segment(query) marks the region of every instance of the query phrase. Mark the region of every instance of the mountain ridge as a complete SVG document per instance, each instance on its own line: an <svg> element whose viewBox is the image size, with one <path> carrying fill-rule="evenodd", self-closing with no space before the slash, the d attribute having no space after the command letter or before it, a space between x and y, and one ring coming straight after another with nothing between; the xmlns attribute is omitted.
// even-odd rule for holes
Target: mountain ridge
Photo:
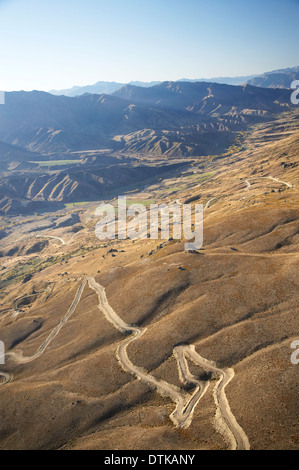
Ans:
<svg viewBox="0 0 299 470"><path fill-rule="evenodd" d="M97 95L87 94L77 97L55 96L41 91L7 93L5 106L0 107L0 141L20 147L32 152L46 153L102 149L109 149L120 151L125 149L127 137L136 136L136 143L140 141L141 131L143 142L146 136L143 131L162 135L166 144L157 149L159 155L171 149L173 142L181 143L184 147L183 151L178 151L177 156L208 153L215 152L214 142L223 141L225 131L231 135L227 142L229 146L234 133L244 130L248 125L267 119L276 114L291 107L289 91L282 89L265 89L249 85L237 86L204 82L164 82L148 88L128 85L111 95ZM211 146L204 151L197 144L202 137L204 141L207 132L212 133Z"/></svg>
<svg viewBox="0 0 299 470"><path fill-rule="evenodd" d="M68 89L54 90L50 90L49 93L56 95L63 95L72 97L82 95L86 93L97 94L103 94L101 93L109 94L114 92L127 85L146 87L154 86L157 84L163 83L163 81L153 81L149 82L133 81L126 83L111 81L99 81L92 85L74 86ZM235 85L235 86L247 84L262 83L267 87L264 77L273 74L281 74L280 78L285 80L286 78L281 76L291 73L299 73L299 66L291 67L283 69L278 69L260 74L256 74L232 77L228 76L223 77L201 78L196 79L182 78L178 80L172 80L178 82L210 82L222 84ZM282 87L282 84L278 85L278 87ZM285 87L289 89L289 84ZM259 87L264 85L255 85ZM272 85L271 87L276 87Z"/></svg>

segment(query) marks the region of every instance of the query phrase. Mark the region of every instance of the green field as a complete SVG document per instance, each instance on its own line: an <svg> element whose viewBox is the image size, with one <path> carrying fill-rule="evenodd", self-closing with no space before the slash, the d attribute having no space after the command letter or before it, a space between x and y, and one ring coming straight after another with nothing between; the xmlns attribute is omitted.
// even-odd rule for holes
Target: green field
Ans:
<svg viewBox="0 0 299 470"><path fill-rule="evenodd" d="M152 199L143 200L141 199L127 199L127 206L129 206L135 204L141 204L145 206L148 206L155 203L156 202Z"/></svg>
<svg viewBox="0 0 299 470"><path fill-rule="evenodd" d="M66 203L64 204L66 208L72 208L74 207L83 205L92 203L93 202L98 202L96 201L82 201L78 202Z"/></svg>
<svg viewBox="0 0 299 470"><path fill-rule="evenodd" d="M42 167L61 166L66 166L68 165L80 163L81 160L75 159L71 160L55 160L45 161L41 161L29 162L37 164Z"/></svg>

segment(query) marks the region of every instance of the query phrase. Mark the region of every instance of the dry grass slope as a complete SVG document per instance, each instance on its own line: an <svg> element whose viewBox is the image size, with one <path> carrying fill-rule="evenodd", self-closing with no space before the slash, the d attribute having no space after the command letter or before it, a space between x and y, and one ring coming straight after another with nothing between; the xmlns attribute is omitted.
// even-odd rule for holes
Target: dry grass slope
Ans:
<svg viewBox="0 0 299 470"><path fill-rule="evenodd" d="M93 235L93 208L89 206L79 216L84 229L67 246L49 238L38 253L25 253L23 249L10 258L3 249L4 274L12 281L4 284L0 322L0 333L8 352L23 352L23 356L32 356L66 314L83 279L89 275L105 288L109 304L124 322L146 329L145 333L127 346L127 353L131 362L155 378L169 383L186 393L191 391L180 381L174 348L182 344L194 344L197 353L223 369L232 368L235 375L226 388L226 396L232 413L248 437L251 449L298 449L297 405L298 367L291 363L291 342L299 337L298 312L299 183L299 143L298 116L282 115L273 123L256 127L248 137L243 150L208 162L195 164L176 181L166 183L175 187L173 196L162 181L134 195L134 199L150 197L168 202L176 198L182 202L193 197L206 206L204 222L204 247L196 253L185 252L183 242L169 241L160 247L152 240L99 242ZM26 364L19 363L9 357L2 371L10 375L11 381L0 386L0 448L6 449L228 449L230 444L215 422L216 409L213 391L220 376L188 360L189 372L209 385L207 391L195 408L191 425L186 430L175 427L169 417L174 409L174 402L122 369L115 353L125 337L106 318L98 306L98 295L86 283L81 298L71 316L39 358ZM20 264L25 268L38 257L45 262L51 255L56 261L45 265L24 284L18 276ZM23 247L28 241L34 246L31 232L20 231L21 241L12 240L15 246ZM45 235L70 238L66 227L41 231ZM32 296L14 312L14 299L35 292ZM11 234L3 240L9 244Z"/></svg>

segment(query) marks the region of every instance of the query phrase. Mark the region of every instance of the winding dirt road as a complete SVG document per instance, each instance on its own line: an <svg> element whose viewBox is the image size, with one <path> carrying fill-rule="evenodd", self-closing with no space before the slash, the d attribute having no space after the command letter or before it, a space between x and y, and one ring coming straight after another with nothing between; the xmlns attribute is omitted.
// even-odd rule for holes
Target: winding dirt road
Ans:
<svg viewBox="0 0 299 470"><path fill-rule="evenodd" d="M66 323L76 308L81 298L84 288L86 284L86 279L84 279L76 293L72 303L66 314L57 326L55 327L47 338L38 349L32 356L23 356L22 352L18 353L14 352L8 353L7 352L6 357L14 360L15 362L20 364L29 363L33 361L42 355L46 349L53 339L57 336L61 329Z"/></svg>
<svg viewBox="0 0 299 470"><path fill-rule="evenodd" d="M252 185L251 186L250 180L265 179L271 179L271 180L281 184L285 185L290 188L294 187L289 183L284 181L282 181L275 177L267 176L260 176L258 177L252 177L245 180L246 186L246 190L250 190L249 189Z"/></svg>
<svg viewBox="0 0 299 470"><path fill-rule="evenodd" d="M2 376L3 380L1 382L0 380L0 385L4 385L8 383L12 380L12 374L8 373L9 372L0 371L0 379Z"/></svg>
<svg viewBox="0 0 299 470"><path fill-rule="evenodd" d="M116 356L123 369L133 375L138 379L157 389L161 395L170 397L176 404L176 408L170 417L176 426L181 427L187 427L191 424L193 412L196 405L207 389L207 386L202 386L200 382L195 379L191 382L196 384L197 388L192 396L182 391L177 387L164 381L157 379L140 367L133 364L129 358L127 352L127 348L131 342L135 341L145 333L146 328L143 329L126 324L116 313L109 304L106 296L105 289L92 278L88 278L89 287L97 293L99 301L99 308L104 314L107 320L116 328L125 334L131 333L132 336L127 339L118 346ZM185 377L187 382L188 373ZM181 370L185 370L184 365Z"/></svg>
<svg viewBox="0 0 299 470"><path fill-rule="evenodd" d="M232 450L248 450L250 447L248 439L244 431L237 422L230 408L225 392L225 388L235 375L233 369L220 369L212 362L200 356L195 350L195 345L184 345L174 348L173 353L177 361L180 379L184 384L189 383L196 386L194 393L192 395L188 394L177 387L167 382L155 378L142 368L133 364L127 354L127 348L131 342L135 341L139 338L146 332L147 328L140 328L126 324L117 314L110 305L107 299L104 287L97 283L94 278L88 277L89 287L97 293L99 301L99 308L104 314L107 319L112 325L123 333L132 335L118 346L116 354L117 358L123 369L149 385L155 387L161 395L170 397L176 404L176 408L170 416L173 422L177 427L186 428L191 424L194 410L199 401L207 391L209 386L209 381L201 381L191 374L188 367L187 356L195 363L204 369L220 375L220 379L217 382L214 391L214 398L217 410L216 417L216 427L230 442Z"/></svg>
<svg viewBox="0 0 299 470"><path fill-rule="evenodd" d="M194 345L181 345L173 348L173 355L177 362L178 371L180 380L183 384L192 384L195 388L191 394L170 383L156 378L141 367L133 364L128 355L127 349L130 344L139 339L148 329L127 324L116 313L109 303L106 294L105 288L96 282L93 277L87 277L82 281L66 314L60 322L51 332L47 338L32 356L23 356L23 351L6 353L6 357L20 364L30 363L40 357L72 315L81 299L85 287L87 283L90 289L94 290L98 297L98 307L108 321L126 337L118 346L116 352L116 357L123 370L157 390L161 395L169 397L176 405L170 417L175 426L183 428L190 426L193 417L194 411L200 400L208 390L211 384L210 380L200 380L189 371L188 359L204 370L211 373L218 378L213 389L213 395L216 408L215 426L228 442L232 450L249 450L250 446L247 435L237 421L230 408L225 389L234 377L234 370L230 368L221 369L213 362L204 358L197 353ZM246 191L252 187L250 181L260 179L269 179L277 183L286 185L289 189L294 187L289 183L270 176L262 176L245 179ZM0 371L0 387L8 383L14 378L10 372ZM66 243L62 238L48 235L37 235L36 238L46 238L58 240L64 246L68 245L79 232L76 232ZM204 207L205 211L217 197L212 197ZM17 304L16 302L14 314L18 316ZM182 205L177 199L174 203Z"/></svg>
<svg viewBox="0 0 299 470"><path fill-rule="evenodd" d="M210 206L211 203L219 197L218 195L218 197L214 197L209 200L204 207L204 210L207 210Z"/></svg>
<svg viewBox="0 0 299 470"><path fill-rule="evenodd" d="M225 389L228 384L234 377L234 370L231 368L220 369L211 361L204 358L197 353L194 345L184 346L183 354L188 355L193 362L197 364L205 370L214 372L221 377L217 382L214 389L214 399L216 406L216 426L220 432L223 432L229 439L231 443L231 450L249 450L250 447L248 439L244 431L237 422L235 417L231 411L225 392Z"/></svg>
<svg viewBox="0 0 299 470"><path fill-rule="evenodd" d="M11 352L5 356L20 364L30 363L40 357L70 318L81 299L82 294L87 282L90 288L96 292L99 301L98 308L112 325L122 333L129 336L117 347L116 356L121 366L124 370L155 389L163 396L168 396L176 405L175 410L169 415L175 426L183 428L190 426L195 408L210 386L210 380L202 381L190 373L187 358L205 370L221 376L214 387L214 399L216 407L216 414L215 425L217 430L222 433L229 443L231 449L246 450L250 448L247 436L236 420L230 408L225 392L225 388L235 375L233 369L220 369L212 362L200 356L196 351L194 345L182 345L174 348L173 353L176 360L180 379L182 383L195 385L194 393L190 394L172 384L156 378L140 367L133 364L128 355L127 350L129 344L141 337L147 330L147 328L141 328L127 324L120 318L108 302L104 287L97 283L93 277L87 277L82 281L66 314L38 349L32 356L23 356L22 352ZM0 375L3 379L0 385L4 385L12 380L12 373L0 371Z"/></svg>
<svg viewBox="0 0 299 470"><path fill-rule="evenodd" d="M68 241L66 242L61 238L59 237L47 235L36 235L36 238L48 239L52 239L60 241L63 246L67 246L73 239L77 234L82 233L81 231L74 233Z"/></svg>
<svg viewBox="0 0 299 470"><path fill-rule="evenodd" d="M36 292L32 294L24 295L18 298L14 301L14 309L12 313L12 317L15 318L19 316L22 312L19 309L19 303L23 300L27 298L35 297L38 295L43 293L45 291L39 291L41 292Z"/></svg>

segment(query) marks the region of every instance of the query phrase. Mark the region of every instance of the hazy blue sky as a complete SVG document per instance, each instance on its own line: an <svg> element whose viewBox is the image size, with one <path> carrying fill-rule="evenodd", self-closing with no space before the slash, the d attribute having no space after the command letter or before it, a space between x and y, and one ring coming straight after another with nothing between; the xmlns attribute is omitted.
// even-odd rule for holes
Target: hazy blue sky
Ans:
<svg viewBox="0 0 299 470"><path fill-rule="evenodd" d="M92 84L100 80L127 82L133 80L177 80L181 78L193 78L257 74L278 68L299 65L299 0L96 0L0 0L0 88L5 90L66 88L76 85Z"/></svg>

